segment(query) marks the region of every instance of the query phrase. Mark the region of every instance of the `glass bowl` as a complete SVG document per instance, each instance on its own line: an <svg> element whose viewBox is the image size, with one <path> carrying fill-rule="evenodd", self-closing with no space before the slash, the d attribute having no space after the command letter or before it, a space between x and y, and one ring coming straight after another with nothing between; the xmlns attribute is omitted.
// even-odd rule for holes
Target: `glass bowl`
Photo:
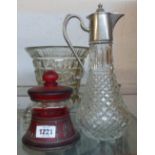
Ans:
<svg viewBox="0 0 155 155"><path fill-rule="evenodd" d="M58 82L63 85L66 85L72 87L74 91L73 92L71 99L72 104L73 103L81 101L80 100L79 94L79 90L81 79L83 75L83 70L76 58L68 46L40 46L36 47L30 47L26 48L26 50L29 54L33 60L33 64L35 69L36 82L37 80L38 85L43 85L42 76L45 70L54 70L59 74L59 78ZM82 63L83 61L83 64L88 53L88 47L76 47L78 46L74 47L74 48L79 57Z"/></svg>

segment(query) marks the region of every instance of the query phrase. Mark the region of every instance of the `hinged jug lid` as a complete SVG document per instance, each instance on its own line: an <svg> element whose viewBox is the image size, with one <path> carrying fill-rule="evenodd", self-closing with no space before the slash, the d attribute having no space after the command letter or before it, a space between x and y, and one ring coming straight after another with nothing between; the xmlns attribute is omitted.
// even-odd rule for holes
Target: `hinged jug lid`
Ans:
<svg viewBox="0 0 155 155"><path fill-rule="evenodd" d="M72 89L72 88L65 86L58 85L56 81L58 79L58 75L55 71L49 70L51 71L45 71L42 78L43 78L44 84L44 86L37 86L32 88L28 90L28 93L33 101L43 101L41 102L50 101L60 101L68 99L71 95L73 90Z"/></svg>
<svg viewBox="0 0 155 155"><path fill-rule="evenodd" d="M111 43L113 39L113 29L118 20L123 16L123 14L115 13L106 12L103 8L102 4L99 4L97 9L96 12L91 14L87 17L90 21L90 44L99 43Z"/></svg>

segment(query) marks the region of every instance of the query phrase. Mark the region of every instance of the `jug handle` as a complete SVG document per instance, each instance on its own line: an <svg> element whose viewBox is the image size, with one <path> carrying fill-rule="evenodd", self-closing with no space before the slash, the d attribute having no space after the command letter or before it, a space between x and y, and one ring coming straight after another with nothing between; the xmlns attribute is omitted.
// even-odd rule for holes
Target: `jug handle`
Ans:
<svg viewBox="0 0 155 155"><path fill-rule="evenodd" d="M89 32L89 29L85 26L83 21L79 16L72 14L68 14L65 18L63 24L63 34L66 41L69 47L73 53L74 55L77 59L84 71L84 66L77 54L76 51L75 51L73 46L68 36L67 30L67 26L70 19L75 18L76 18L80 21L80 25L83 30Z"/></svg>

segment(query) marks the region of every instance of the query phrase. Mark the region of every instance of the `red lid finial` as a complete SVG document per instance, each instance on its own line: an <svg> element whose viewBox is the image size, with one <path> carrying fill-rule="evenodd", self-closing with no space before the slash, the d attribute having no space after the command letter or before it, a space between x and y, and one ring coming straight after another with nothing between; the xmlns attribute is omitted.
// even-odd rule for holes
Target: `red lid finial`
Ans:
<svg viewBox="0 0 155 155"><path fill-rule="evenodd" d="M57 84L56 80L58 79L58 75L55 71L51 70L49 71L45 71L42 78L45 83L44 82L44 86L48 86L46 87L53 86L57 86Z"/></svg>
<svg viewBox="0 0 155 155"><path fill-rule="evenodd" d="M49 71L45 71L42 77L42 79L44 82L44 86L37 86L32 88L28 90L28 92L32 100L37 101L60 101L68 99L71 95L73 90L72 88L65 86L58 85L56 81L58 79L58 75L55 71L51 70L47 70Z"/></svg>

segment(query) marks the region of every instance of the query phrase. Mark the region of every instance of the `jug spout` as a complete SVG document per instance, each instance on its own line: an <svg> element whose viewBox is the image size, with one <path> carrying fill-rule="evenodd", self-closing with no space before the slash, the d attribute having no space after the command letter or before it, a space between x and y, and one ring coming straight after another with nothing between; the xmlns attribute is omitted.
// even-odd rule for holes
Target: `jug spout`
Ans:
<svg viewBox="0 0 155 155"><path fill-rule="evenodd" d="M112 26L113 29L115 25L120 18L124 16L124 14L113 14L111 13L110 15Z"/></svg>

